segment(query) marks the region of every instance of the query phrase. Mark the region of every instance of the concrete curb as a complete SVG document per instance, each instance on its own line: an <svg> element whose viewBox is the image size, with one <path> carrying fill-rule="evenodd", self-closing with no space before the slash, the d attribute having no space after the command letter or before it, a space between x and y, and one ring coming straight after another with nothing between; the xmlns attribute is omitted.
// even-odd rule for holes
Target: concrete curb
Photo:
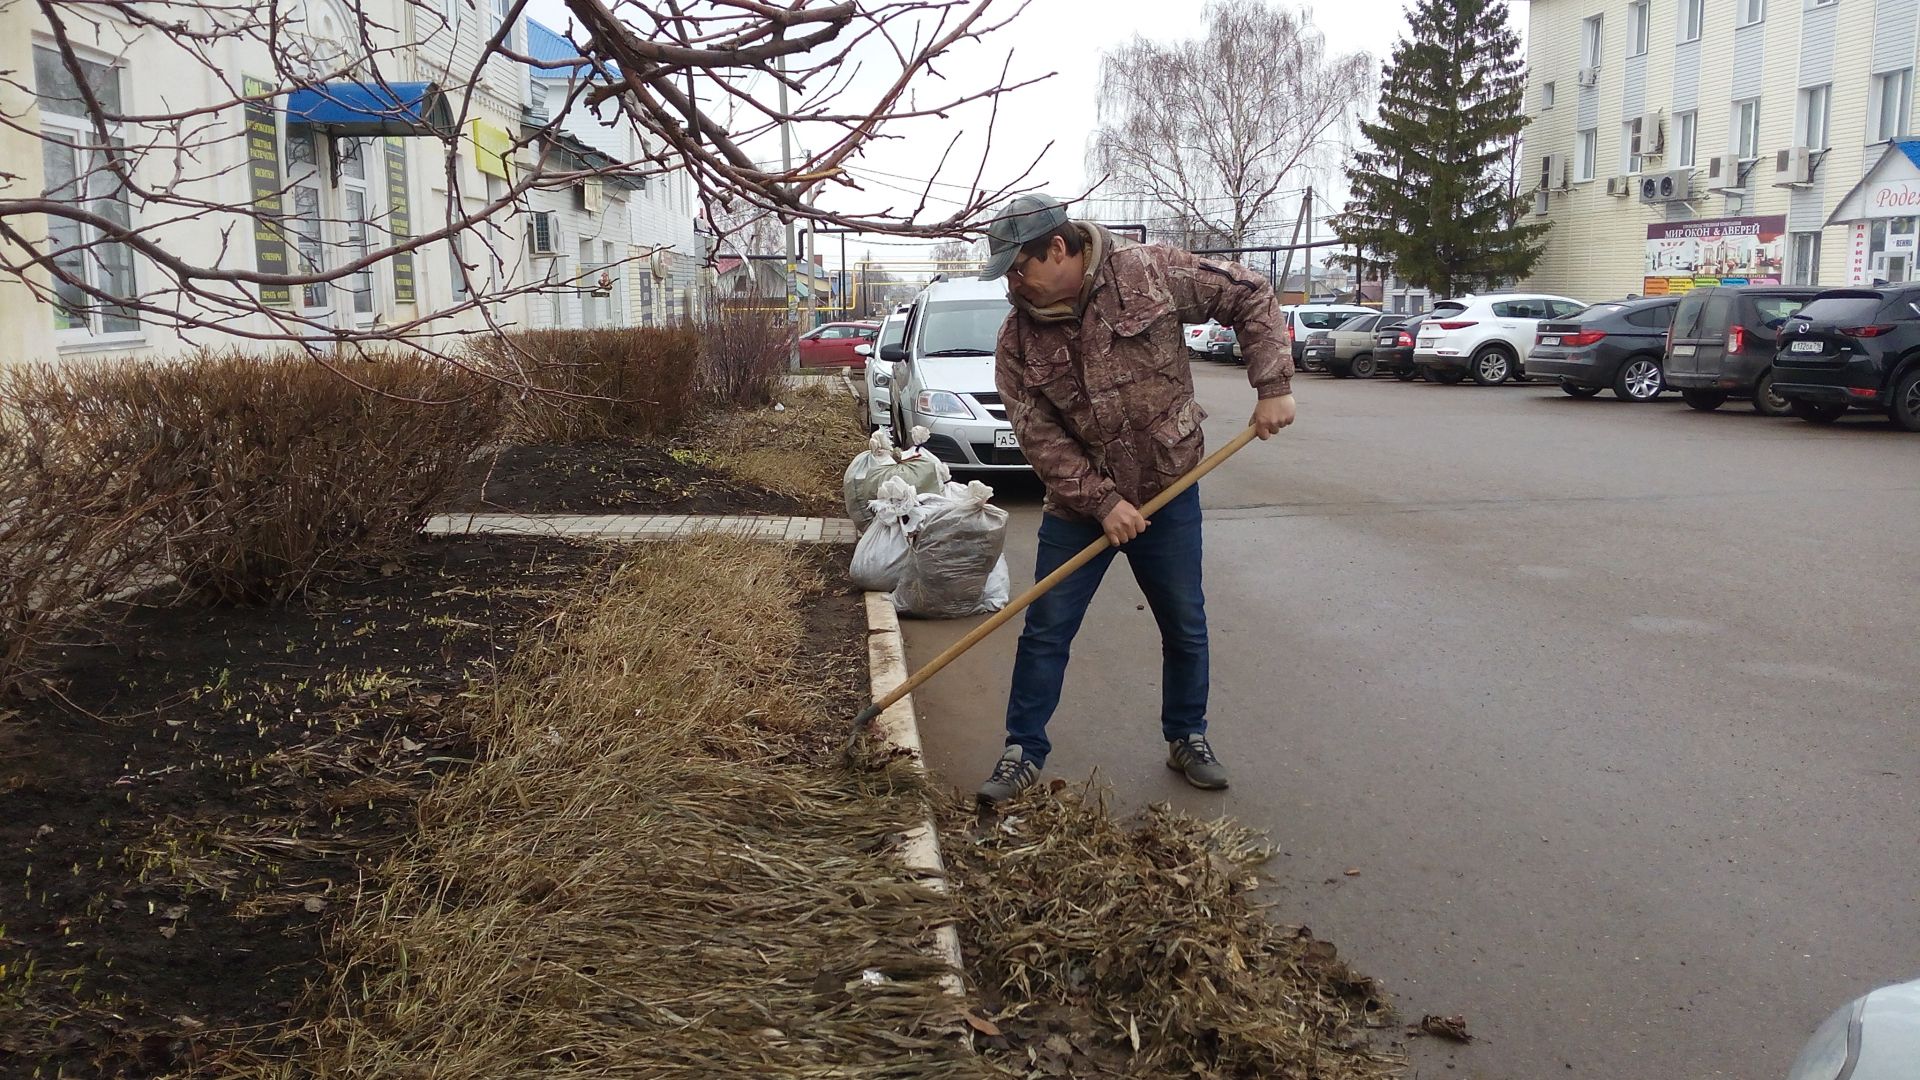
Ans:
<svg viewBox="0 0 1920 1080"><path fill-rule="evenodd" d="M909 674L896 612L888 593L866 592L865 601L868 626L868 652L872 700L877 701L907 680ZM950 890L935 823L930 808L924 822L900 836L901 857L919 881L942 894ZM908 695L875 718L871 734L906 752L915 766L924 776L925 768L912 695ZM964 965L956 926L949 924L935 929L932 951L953 970L941 980L950 993L964 994Z"/></svg>

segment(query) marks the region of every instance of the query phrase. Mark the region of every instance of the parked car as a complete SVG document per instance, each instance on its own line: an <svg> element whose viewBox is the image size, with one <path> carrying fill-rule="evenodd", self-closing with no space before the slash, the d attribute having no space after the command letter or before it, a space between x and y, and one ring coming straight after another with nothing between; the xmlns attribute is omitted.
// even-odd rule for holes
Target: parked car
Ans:
<svg viewBox="0 0 1920 1080"><path fill-rule="evenodd" d="M1454 385L1470 375L1481 385L1498 385L1512 379L1525 377L1523 359L1534 347L1538 324L1543 320L1568 318L1589 306L1577 300L1546 294L1500 293L1441 301L1434 305L1434 317L1422 322L1416 341L1414 360L1431 380Z"/></svg>
<svg viewBox="0 0 1920 1080"><path fill-rule="evenodd" d="M1907 431L1920 431L1920 285L1824 290L1785 323L1778 336L1778 351L1774 358L1773 391L1788 401L1792 414L1815 423L1832 423L1854 406L1888 413L1896 425Z"/></svg>
<svg viewBox="0 0 1920 1080"><path fill-rule="evenodd" d="M1211 321L1201 324L1183 324L1183 338L1190 355L1194 357L1202 357L1207 355L1206 344L1207 335L1218 323Z"/></svg>
<svg viewBox="0 0 1920 1080"><path fill-rule="evenodd" d="M902 340L910 304L903 304L896 307L882 323L880 331L873 342L857 345L856 350L866 361L868 429L872 431L891 423L891 390L895 365L879 359L877 353L887 345L899 345Z"/></svg>
<svg viewBox="0 0 1920 1080"><path fill-rule="evenodd" d="M1577 398L1591 398L1610 386L1617 398L1635 402L1654 401L1664 388L1662 363L1668 331L1681 300L1678 296L1608 302L1593 305L1569 319L1540 322L1536 334L1536 344L1526 359L1527 371L1535 377L1557 378L1562 391Z"/></svg>
<svg viewBox="0 0 1920 1080"><path fill-rule="evenodd" d="M1333 304L1306 304L1281 309L1285 320L1285 333L1296 369L1306 370L1304 351L1305 339L1315 330L1331 330L1352 316L1376 313L1375 309L1355 305Z"/></svg>
<svg viewBox="0 0 1920 1080"><path fill-rule="evenodd" d="M998 333L1011 308L1003 282L966 278L933 282L912 300L901 343L880 349L881 359L896 364L892 387L893 428L902 444L913 426L926 426L932 434L923 445L955 470L1009 470L1030 468L1019 446L994 381L994 353Z"/></svg>
<svg viewBox="0 0 1920 1080"><path fill-rule="evenodd" d="M1667 384L1680 391L1688 405L1703 412L1717 408L1733 394L1751 396L1755 410L1767 416L1786 416L1790 404L1773 390L1777 329L1821 290L1811 287L1779 286L1720 286L1693 290L1681 298L1665 354L1664 367Z"/></svg>
<svg viewBox="0 0 1920 1080"><path fill-rule="evenodd" d="M1372 378L1377 366L1374 354L1377 331L1399 326L1405 316L1372 313L1349 317L1330 330L1314 331L1307 339L1303 352L1305 363L1322 368L1337 378L1357 377Z"/></svg>
<svg viewBox="0 0 1920 1080"><path fill-rule="evenodd" d="M1232 361L1241 358L1241 351L1235 329L1214 324L1208 330L1204 345L1204 354L1216 360Z"/></svg>
<svg viewBox="0 0 1920 1080"><path fill-rule="evenodd" d="M1420 370L1413 358L1418 328L1432 313L1425 312L1407 317L1396 327L1377 333L1374 351L1374 358L1377 370L1391 373L1400 381L1410 381L1420 376Z"/></svg>
<svg viewBox="0 0 1920 1080"><path fill-rule="evenodd" d="M880 330L879 322L833 322L821 325L801 335L799 341L800 362L802 367L816 368L837 367L860 368L865 366L865 357L856 352L856 346L870 343Z"/></svg>

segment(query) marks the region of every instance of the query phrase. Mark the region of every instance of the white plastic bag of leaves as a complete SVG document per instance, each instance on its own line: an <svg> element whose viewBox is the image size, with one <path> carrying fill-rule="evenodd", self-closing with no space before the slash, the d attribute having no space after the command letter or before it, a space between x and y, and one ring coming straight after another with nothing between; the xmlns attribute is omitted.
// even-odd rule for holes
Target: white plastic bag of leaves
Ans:
<svg viewBox="0 0 1920 1080"><path fill-rule="evenodd" d="M910 484L917 493L930 493L938 490L948 474L947 467L921 448L901 451L893 447L885 429L873 433L868 449L855 457L843 477L843 495L848 515L859 529L864 529L873 516L871 504L877 496L879 487L889 478L900 477ZM915 428L915 434L922 433L925 429Z"/></svg>
<svg viewBox="0 0 1920 1080"><path fill-rule="evenodd" d="M871 504L872 520L860 537L852 557L850 576L859 589L890 592L897 588L910 556L910 539L925 513L918 503L918 495L907 481L895 475L883 482Z"/></svg>
<svg viewBox="0 0 1920 1080"><path fill-rule="evenodd" d="M959 618L999 609L1006 604L1007 576L1002 556L1008 513L990 504L993 489L976 480L966 485L950 484L938 493L920 496L919 503L924 515L911 544L911 553L893 600L900 613L923 618ZM997 577L998 601L991 593Z"/></svg>

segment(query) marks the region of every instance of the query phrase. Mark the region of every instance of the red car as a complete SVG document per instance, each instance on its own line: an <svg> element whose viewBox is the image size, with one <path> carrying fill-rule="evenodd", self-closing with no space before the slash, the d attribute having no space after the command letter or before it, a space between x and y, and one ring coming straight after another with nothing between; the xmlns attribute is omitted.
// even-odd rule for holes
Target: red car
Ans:
<svg viewBox="0 0 1920 1080"><path fill-rule="evenodd" d="M806 368L846 367L855 370L864 370L865 358L854 351L857 345L873 343L879 331L879 322L829 322L802 335L799 340L800 364Z"/></svg>

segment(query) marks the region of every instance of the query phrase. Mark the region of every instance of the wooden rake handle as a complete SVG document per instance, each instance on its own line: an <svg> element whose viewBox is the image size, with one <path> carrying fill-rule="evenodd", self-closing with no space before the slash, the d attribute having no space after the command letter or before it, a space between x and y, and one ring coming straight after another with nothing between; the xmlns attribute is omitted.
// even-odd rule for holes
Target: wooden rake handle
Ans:
<svg viewBox="0 0 1920 1080"><path fill-rule="evenodd" d="M854 719L846 750L850 753L861 735L875 718L912 692L1110 546L1110 540L1103 534L1064 564L1020 595L879 700L872 703ZM1257 437L1257 428L1250 426L1149 501L1142 511L1143 516L1149 518Z"/></svg>

